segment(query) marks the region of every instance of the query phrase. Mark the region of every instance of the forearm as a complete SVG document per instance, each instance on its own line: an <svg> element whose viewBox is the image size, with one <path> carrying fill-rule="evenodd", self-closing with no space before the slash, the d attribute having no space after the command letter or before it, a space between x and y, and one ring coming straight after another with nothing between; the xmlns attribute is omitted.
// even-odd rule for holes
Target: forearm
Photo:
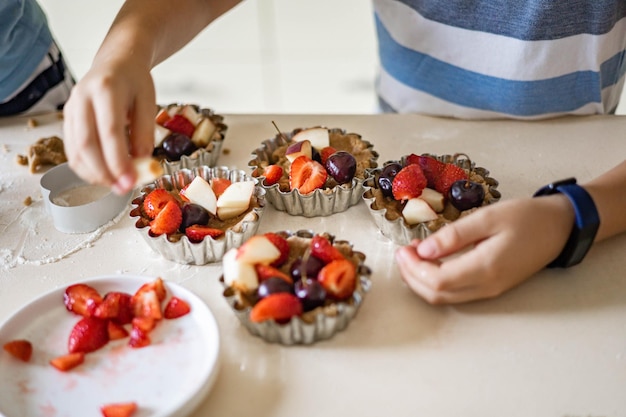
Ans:
<svg viewBox="0 0 626 417"><path fill-rule="evenodd" d="M112 60L126 60L131 59L138 65L144 66L149 70L177 51L190 41L210 23L239 3L242 0L184 0L180 1L162 0L127 0L118 13L94 60L94 66Z"/></svg>
<svg viewBox="0 0 626 417"><path fill-rule="evenodd" d="M591 194L597 207L600 217L601 224L596 237L596 242L626 231L626 161L624 161L614 168L584 185L585 189Z"/></svg>

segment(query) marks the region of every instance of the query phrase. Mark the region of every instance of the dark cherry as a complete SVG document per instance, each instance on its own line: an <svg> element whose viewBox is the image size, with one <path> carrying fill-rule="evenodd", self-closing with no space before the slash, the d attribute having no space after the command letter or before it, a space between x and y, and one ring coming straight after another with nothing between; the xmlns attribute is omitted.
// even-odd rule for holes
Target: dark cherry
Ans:
<svg viewBox="0 0 626 417"><path fill-rule="evenodd" d="M485 196L484 189L481 184L472 181L460 180L453 183L449 191L449 199L452 205L459 210L462 211L481 206Z"/></svg>
<svg viewBox="0 0 626 417"><path fill-rule="evenodd" d="M378 181L378 186L381 191L385 197L393 198L392 185L394 179L398 172L402 169L402 165L398 163L389 163L383 167L379 176Z"/></svg>
<svg viewBox="0 0 626 417"><path fill-rule="evenodd" d="M321 155L317 148L313 147L312 148L312 159L316 161L321 164L322 163L321 159Z"/></svg>
<svg viewBox="0 0 626 417"><path fill-rule="evenodd" d="M293 286L282 278L275 277L271 277L261 282L257 290L257 294L260 299L272 294L285 292L289 293L293 293Z"/></svg>
<svg viewBox="0 0 626 417"><path fill-rule="evenodd" d="M163 140L162 146L166 156L170 160L178 160L184 155L189 155L195 151L197 147L189 137L183 134L177 133L172 133Z"/></svg>
<svg viewBox="0 0 626 417"><path fill-rule="evenodd" d="M343 184L351 182L356 172L356 160L353 155L345 151L337 151L328 157L326 162L325 167L329 175L335 179L338 184Z"/></svg>
<svg viewBox="0 0 626 417"><path fill-rule="evenodd" d="M184 233L187 227L195 224L204 225L208 225L210 218L210 213L203 207L199 205L191 203L185 203L182 207L182 221L179 230Z"/></svg>
<svg viewBox="0 0 626 417"><path fill-rule="evenodd" d="M302 279L303 273L303 269L306 274L306 277L309 278L316 279L318 275L320 270L325 266L324 262L315 256L311 255L305 265L303 265L303 259L300 257L295 259L290 268L290 272L295 282L296 281Z"/></svg>
<svg viewBox="0 0 626 417"><path fill-rule="evenodd" d="M294 290L295 294L301 301L304 311L309 311L315 308L323 305L326 299L326 291L317 280L307 279L306 282L299 280L294 285Z"/></svg>

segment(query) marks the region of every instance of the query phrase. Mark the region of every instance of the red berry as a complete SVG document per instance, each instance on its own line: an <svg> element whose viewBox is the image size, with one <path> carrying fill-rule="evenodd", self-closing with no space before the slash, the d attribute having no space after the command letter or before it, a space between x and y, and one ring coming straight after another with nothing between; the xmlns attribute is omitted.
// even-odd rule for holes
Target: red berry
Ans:
<svg viewBox="0 0 626 417"><path fill-rule="evenodd" d="M255 304L250 313L250 321L258 323L268 320L285 321L302 314L302 305L299 299L294 294L283 292L268 295Z"/></svg>
<svg viewBox="0 0 626 417"><path fill-rule="evenodd" d="M324 166L329 156L337 152L337 150L330 146L328 146L323 148L320 152L320 156L321 162Z"/></svg>
<svg viewBox="0 0 626 417"><path fill-rule="evenodd" d="M319 163L311 159L304 155L302 155L295 159L291 164L289 178L291 191L292 190L298 189L302 195L311 193L316 189L322 188L326 181L328 175L326 169Z"/></svg>
<svg viewBox="0 0 626 417"><path fill-rule="evenodd" d="M119 403L107 404L100 407L101 412L103 417L130 417L134 414L137 409L137 404L134 402L130 402L128 403Z"/></svg>
<svg viewBox="0 0 626 417"><path fill-rule="evenodd" d="M262 282L270 278L274 277L279 278L291 284L293 283L293 279L289 275L274 267L269 265L260 264L256 264L255 269L259 282Z"/></svg>
<svg viewBox="0 0 626 417"><path fill-rule="evenodd" d="M392 192L395 200L408 200L414 198L419 197L427 184L427 181L419 165L411 164L401 169L392 181Z"/></svg>
<svg viewBox="0 0 626 417"><path fill-rule="evenodd" d="M223 178L217 177L210 180L210 184L213 191L216 197L219 197L232 183L232 181L226 178Z"/></svg>
<svg viewBox="0 0 626 417"><path fill-rule="evenodd" d="M187 314L191 311L189 304L185 301L179 298L174 296L168 302L164 310L164 318L169 319L173 319L181 317Z"/></svg>
<svg viewBox="0 0 626 417"><path fill-rule="evenodd" d="M315 235L311 241L311 254L317 258L321 260L326 264L331 262L335 260L344 259L343 254L335 247L332 244L328 239L323 236L319 235Z"/></svg>
<svg viewBox="0 0 626 417"><path fill-rule="evenodd" d="M92 352L99 349L108 343L109 339L108 334L108 322L109 321L92 317L84 317L78 322L74 326L70 334L68 342L68 349L69 353L81 352L86 353Z"/></svg>
<svg viewBox="0 0 626 417"><path fill-rule="evenodd" d="M173 132L182 134L187 136L190 138L192 137L195 130L195 127L192 122L182 115L176 114L170 119L164 122L163 126Z"/></svg>
<svg viewBox="0 0 626 417"><path fill-rule="evenodd" d="M270 165L265 168L263 175L265 176L264 183L265 185L270 186L279 182L282 177L283 173L283 168L278 165Z"/></svg>
<svg viewBox="0 0 626 417"><path fill-rule="evenodd" d="M125 338L129 335L128 331L120 324L116 323L112 321L108 321L107 329L109 340L117 340Z"/></svg>
<svg viewBox="0 0 626 417"><path fill-rule="evenodd" d="M207 235L215 239L216 239L224 235L225 233L223 230L199 224L195 224L190 226L185 229L185 233L189 240L194 243L198 243L202 241Z"/></svg>
<svg viewBox="0 0 626 417"><path fill-rule="evenodd" d="M28 362L31 358L33 350L32 345L29 341L25 340L13 340L8 342L3 345L3 349L14 357L24 362Z"/></svg>
<svg viewBox="0 0 626 417"><path fill-rule="evenodd" d="M419 155L411 154L406 159L406 165L415 164L419 165L427 180L427 186L431 188L435 189L436 180L440 177L443 171L446 164L432 157L423 155Z"/></svg>
<svg viewBox="0 0 626 417"><path fill-rule="evenodd" d="M143 209L146 214L150 219L154 219L166 205L168 202L172 201L176 202L176 198L170 193L164 189L155 189L148 194L145 198L143 204Z"/></svg>
<svg viewBox="0 0 626 417"><path fill-rule="evenodd" d="M150 230L154 235L169 234L176 232L182 222L182 210L176 201L169 201L158 214L150 223Z"/></svg>
<svg viewBox="0 0 626 417"><path fill-rule="evenodd" d="M84 352L76 352L57 357L52 359L49 363L57 369L63 372L65 372L83 363L84 362L85 354Z"/></svg>
<svg viewBox="0 0 626 417"><path fill-rule="evenodd" d="M286 239L282 236L275 233L269 232L264 234L270 241L281 253L280 257L271 264L273 266L278 267L284 264L287 260L289 256L289 245Z"/></svg>
<svg viewBox="0 0 626 417"><path fill-rule="evenodd" d="M337 300L343 300L349 298L353 293L356 287L356 268L353 263L346 259L341 259L339 260L335 260L324 266L318 275L318 280L329 296Z"/></svg>
<svg viewBox="0 0 626 417"><path fill-rule="evenodd" d="M449 190L453 183L459 180L465 180L469 177L464 169L454 164L446 163L440 176L436 179L435 184L435 189L447 197Z"/></svg>
<svg viewBox="0 0 626 417"><path fill-rule="evenodd" d="M67 310L83 316L88 317L93 315L97 307L103 300L99 292L90 286L89 285L80 283L81 284L73 284L66 288L64 295L64 303Z"/></svg>
<svg viewBox="0 0 626 417"><path fill-rule="evenodd" d="M131 295L123 292L108 292L105 296L102 302L97 306L93 315L95 317L103 319L110 319L120 324L129 324L132 318L131 301Z"/></svg>

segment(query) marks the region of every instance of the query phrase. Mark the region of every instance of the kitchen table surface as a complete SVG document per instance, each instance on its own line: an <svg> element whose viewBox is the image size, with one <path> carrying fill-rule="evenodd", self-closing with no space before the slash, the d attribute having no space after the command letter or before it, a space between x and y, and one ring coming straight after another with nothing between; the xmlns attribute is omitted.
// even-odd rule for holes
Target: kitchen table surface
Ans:
<svg viewBox="0 0 626 417"><path fill-rule="evenodd" d="M221 363L215 384L191 416L477 416L626 417L626 235L593 246L583 264L567 270L544 270L520 286L495 299L452 306L432 306L423 301L403 284L393 258L397 247L379 233L363 201L341 214L320 218L294 217L267 207L257 232L306 229L325 231L353 243L354 249L364 253L372 274L372 285L358 314L345 331L314 345L289 347L267 343L247 333L224 300L220 283L221 263L190 267L165 260L153 252L135 229L128 209L112 222L92 233L67 235L56 231L44 209L39 184L42 175L16 163L16 158L39 138L62 134L62 123L56 113L37 117L37 126L29 126L25 117L0 119L0 322L43 293L92 277L121 274L160 277L193 291L211 308L220 331ZM545 183L575 175L582 183L623 161L626 154L626 116L599 116L536 121L462 121L411 115L224 115L228 129L219 165L246 169L253 150L276 133L271 120L283 130L320 125L360 133L380 154L379 163L410 153L465 153L497 179L503 199L528 196ZM32 205L23 204L27 196L33 199Z"/></svg>

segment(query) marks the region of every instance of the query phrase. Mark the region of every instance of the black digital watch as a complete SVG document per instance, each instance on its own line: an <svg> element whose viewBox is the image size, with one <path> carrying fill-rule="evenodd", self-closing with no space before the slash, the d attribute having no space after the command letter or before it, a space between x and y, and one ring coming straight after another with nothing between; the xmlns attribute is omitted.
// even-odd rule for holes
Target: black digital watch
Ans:
<svg viewBox="0 0 626 417"><path fill-rule="evenodd" d="M598 212L593 199L585 189L577 184L575 178L570 178L559 181L547 185L538 190L532 197L536 197L560 193L566 195L570 201L575 211L575 222L571 233L563 250L558 257L547 266L551 268L559 267L564 268L570 267L581 262L592 245L600 224L600 220Z"/></svg>

